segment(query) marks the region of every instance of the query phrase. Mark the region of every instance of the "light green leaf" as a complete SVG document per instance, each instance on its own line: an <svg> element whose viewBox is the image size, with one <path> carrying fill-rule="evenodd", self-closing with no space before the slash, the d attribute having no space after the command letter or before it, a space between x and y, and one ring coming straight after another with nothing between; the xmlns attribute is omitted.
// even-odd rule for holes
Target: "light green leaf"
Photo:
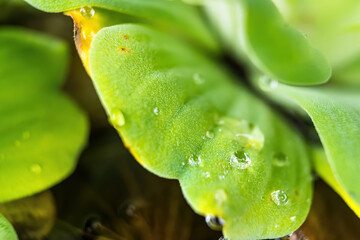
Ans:
<svg viewBox="0 0 360 240"><path fill-rule="evenodd" d="M87 122L85 116L73 103L70 99L59 91L66 72L67 58L67 49L64 43L51 38L16 28L5 27L0 30L0 133L0 191L0 203L36 193L54 185L69 175L75 167L77 158L85 142L87 135Z"/></svg>
<svg viewBox="0 0 360 240"><path fill-rule="evenodd" d="M18 240L18 238L15 231L11 225L7 220L5 217L0 214L0 239L9 240Z"/></svg>
<svg viewBox="0 0 360 240"><path fill-rule="evenodd" d="M90 6L102 8L138 17L144 19L144 21L171 32L185 34L188 38L193 39L199 42L201 46L207 47L213 50L217 49L218 45L215 41L213 36L196 8L178 1L158 0L120 0L116 1L112 0L81 0L77 1L59 0L26 0L28 3L41 10L49 12L63 12L80 8L86 6Z"/></svg>
<svg viewBox="0 0 360 240"><path fill-rule="evenodd" d="M99 95L112 123L120 133L125 143L140 163L146 168L163 177L179 179L185 196L191 206L200 214L218 216L225 221L223 228L224 235L232 239L248 239L269 238L283 236L297 229L305 219L311 202L312 189L307 150L301 137L267 106L247 92L241 85L237 86L230 75L223 70L220 65L209 60L192 48L168 36L141 26L127 24L104 28L98 32L91 45L90 54L90 72Z"/></svg>
<svg viewBox="0 0 360 240"><path fill-rule="evenodd" d="M334 86L307 88L298 88L281 85L274 90L274 94L281 94L286 96L301 106L309 115L314 123L324 147L331 170L336 180L346 194L350 196L357 205L360 206L360 179L359 175L360 169L360 98L360 90L355 88L349 88L333 85Z"/></svg>
<svg viewBox="0 0 360 240"><path fill-rule="evenodd" d="M360 205L357 204L352 197L348 194L335 177L325 153L323 149L321 148L315 148L313 152L313 160L315 169L321 178L325 180L344 200L353 211L360 217Z"/></svg>
<svg viewBox="0 0 360 240"><path fill-rule="evenodd" d="M268 0L229 0L223 1L219 0L205 1L208 14L232 50L242 59L244 59L244 53L256 67L269 76L283 83L297 85L311 85L320 84L328 81L331 74L331 68L327 61L320 51L313 47L312 45L303 34L285 22L283 18L273 3Z"/></svg>

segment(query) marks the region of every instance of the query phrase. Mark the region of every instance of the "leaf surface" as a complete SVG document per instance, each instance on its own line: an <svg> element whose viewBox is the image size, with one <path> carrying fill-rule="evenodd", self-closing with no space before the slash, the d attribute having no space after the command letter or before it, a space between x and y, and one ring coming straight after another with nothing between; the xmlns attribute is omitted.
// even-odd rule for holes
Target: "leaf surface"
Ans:
<svg viewBox="0 0 360 240"><path fill-rule="evenodd" d="M285 21L276 7L271 1L265 0L228 0L224 1L216 0L205 1L208 14L233 52L243 59L249 58L254 65L267 75L283 83L295 85L314 85L324 83L330 78L331 72L331 67L321 52L312 46L312 45L304 35Z"/></svg>
<svg viewBox="0 0 360 240"><path fill-rule="evenodd" d="M303 88L298 88L281 85L273 91L276 94L281 94L286 96L298 104L308 113L312 120L323 144L331 171L325 171L326 164L319 162L320 170L329 173L319 173L323 175L331 174L324 177L338 192L341 186L343 192L342 196L347 195L355 204L350 204L356 213L360 205L360 177L359 179L360 163L359 159L360 153L360 98L359 89L338 86L334 85L325 87ZM332 180L331 172L333 173L335 179Z"/></svg>
<svg viewBox="0 0 360 240"><path fill-rule="evenodd" d="M103 8L109 10L115 11L144 19L147 23L151 23L156 26L171 32L183 33L189 38L199 42L201 46L207 47L213 50L217 49L217 45L212 34L207 27L201 16L195 7L177 1L157 0L80 0L76 1L60 0L26 0L28 3L41 10L49 12L63 12L89 6Z"/></svg>
<svg viewBox="0 0 360 240"><path fill-rule="evenodd" d="M225 222L223 229L225 236L234 239L252 239L278 237L290 233L299 227L307 215L311 201L312 189L307 150L301 137L267 106L247 92L243 87L235 84L232 76L222 69L221 65L208 59L192 48L166 35L139 25L127 24L104 28L95 35L90 51L90 70L94 83L111 122L119 132L135 157L147 169L163 177L179 179L184 195L196 212L208 216L212 215L222 218Z"/></svg>
<svg viewBox="0 0 360 240"><path fill-rule="evenodd" d="M15 231L11 225L4 216L0 214L0 239L13 240L18 240L18 238Z"/></svg>
<svg viewBox="0 0 360 240"><path fill-rule="evenodd" d="M1 136L0 141L0 202L4 202L33 194L52 186L68 176L75 168L77 157L85 143L87 135L87 121L82 111L66 96L59 91L65 76L67 63L67 49L64 43L54 39L16 28L5 27L0 30L0 132Z"/></svg>

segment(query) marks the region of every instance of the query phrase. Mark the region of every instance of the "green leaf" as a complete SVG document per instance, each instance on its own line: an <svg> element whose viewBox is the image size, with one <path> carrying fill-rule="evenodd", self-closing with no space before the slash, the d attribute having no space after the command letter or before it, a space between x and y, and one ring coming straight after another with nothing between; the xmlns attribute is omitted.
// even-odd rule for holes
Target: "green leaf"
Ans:
<svg viewBox="0 0 360 240"><path fill-rule="evenodd" d="M86 6L98 7L138 17L145 20L143 21L150 23L162 29L172 32L184 34L189 38L195 40L201 45L214 50L218 48L218 44L216 43L212 34L196 8L177 1L155 0L120 0L116 1L112 0L81 0L77 1L59 0L26 0L28 3L41 10L51 12L62 12L77 9Z"/></svg>
<svg viewBox="0 0 360 240"><path fill-rule="evenodd" d="M323 179L339 194L353 211L360 217L360 207L354 200L345 190L341 185L336 178L326 157L326 155L323 149L319 148L315 148L313 152L313 156L314 164L315 169L319 175Z"/></svg>
<svg viewBox="0 0 360 240"><path fill-rule="evenodd" d="M284 95L298 104L308 113L312 120L319 135L327 156L327 160L336 181L347 195L352 199L357 206L360 206L360 179L359 175L360 169L360 164L359 160L360 152L360 89L343 87L334 85L332 86L308 88L298 88L281 85L274 90L274 94L280 94ZM325 180L329 181L330 176L326 176Z"/></svg>
<svg viewBox="0 0 360 240"><path fill-rule="evenodd" d="M245 54L256 67L269 76L283 83L297 85L311 85L320 84L328 81L331 74L331 68L327 61L320 51L313 47L312 45L303 34L285 22L283 18L272 1L266 0L232 0L222 1L218 0L214 1L206 1L207 13L214 22L223 37L232 50L243 60Z"/></svg>
<svg viewBox="0 0 360 240"><path fill-rule="evenodd" d="M86 140L88 127L86 118L80 109L66 96L59 91L66 72L67 60L67 49L64 43L54 39L16 28L4 27L0 30L0 104L0 132L1 136L0 143L0 203L36 193L54 185L62 180L72 172L76 164L76 160Z"/></svg>
<svg viewBox="0 0 360 240"><path fill-rule="evenodd" d="M11 225L7 220L5 217L0 214L0 239L9 240L18 240L18 238L15 231Z"/></svg>
<svg viewBox="0 0 360 240"><path fill-rule="evenodd" d="M95 35L90 51L90 70L94 83L111 122L121 134L125 143L140 163L149 170L163 177L179 179L185 197L197 213L209 216L213 215L222 218L225 222L223 229L224 235L232 239L246 239L269 238L283 236L297 229L305 219L311 202L312 189L307 150L302 138L266 105L252 96L241 86L235 84L232 77L223 70L220 65L203 56L194 49L166 35L139 25L127 24L104 28Z"/></svg>

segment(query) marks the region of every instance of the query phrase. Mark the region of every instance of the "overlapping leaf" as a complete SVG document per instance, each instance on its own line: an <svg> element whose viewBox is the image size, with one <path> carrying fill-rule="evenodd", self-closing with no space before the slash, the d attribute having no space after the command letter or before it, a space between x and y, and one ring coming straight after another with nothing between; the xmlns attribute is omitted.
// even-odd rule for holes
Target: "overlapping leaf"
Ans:
<svg viewBox="0 0 360 240"><path fill-rule="evenodd" d="M62 180L72 172L76 164L77 156L84 145L87 134L87 122L85 116L73 103L70 99L59 91L60 86L63 80L66 71L67 57L66 45L54 39L19 29L6 27L0 30L0 131L1 135L0 142L0 202L8 201L14 199L33 194L52 186Z"/></svg>
<svg viewBox="0 0 360 240"><path fill-rule="evenodd" d="M360 153L360 98L359 89L355 88L347 88L338 86L334 86L310 88L297 88L281 85L273 92L284 95L299 104L309 115L313 121L325 150L329 167L324 163L317 161L321 173L326 173L324 178L339 192L341 187L342 194L347 196L355 203L349 205L359 214L360 198L360 179L359 175L360 167L360 163L359 159ZM331 171L334 176L331 176ZM329 171L324 170L328 168Z"/></svg>
<svg viewBox="0 0 360 240"><path fill-rule="evenodd" d="M320 51L313 47L304 35L293 27L286 23L272 1L264 0L209 0L205 2L210 17L214 22L220 32L227 43L236 54L244 59L244 53L252 62L256 66L267 75L284 83L296 85L313 85L323 83L327 81L331 74L331 68L327 61Z"/></svg>
<svg viewBox="0 0 360 240"><path fill-rule="evenodd" d="M187 37L196 41L202 46L215 50L217 45L211 33L204 22L196 8L177 1L157 0L81 0L77 1L57 0L25 0L29 3L39 9L50 12L63 12L87 6L98 7L138 17L145 20L147 22L155 25L159 28L187 36Z"/></svg>
<svg viewBox="0 0 360 240"><path fill-rule="evenodd" d="M4 216L0 214L0 239L13 240L18 240L18 238L15 231L11 225Z"/></svg>
<svg viewBox="0 0 360 240"><path fill-rule="evenodd" d="M90 49L90 71L100 97L112 123L117 129L132 152L143 166L160 176L179 179L185 195L192 207L200 214L217 216L225 220L224 235L233 239L250 239L282 236L294 231L304 220L309 209L311 198L311 180L307 152L302 139L264 104L242 89L234 84L230 76L223 71L220 66L201 55L194 49L158 32L136 25L124 25L104 28L96 35Z"/></svg>

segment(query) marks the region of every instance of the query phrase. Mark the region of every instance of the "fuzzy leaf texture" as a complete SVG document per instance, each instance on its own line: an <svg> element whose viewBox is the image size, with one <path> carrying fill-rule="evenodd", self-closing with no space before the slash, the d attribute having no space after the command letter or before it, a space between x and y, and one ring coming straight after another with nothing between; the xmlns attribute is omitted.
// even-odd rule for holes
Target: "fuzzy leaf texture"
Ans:
<svg viewBox="0 0 360 240"><path fill-rule="evenodd" d="M87 133L87 121L82 111L64 94L59 91L65 76L67 63L67 49L64 43L51 38L18 28L10 27L2 27L0 31L0 129L1 136L0 143L0 202L4 202L33 194L50 187L67 177L75 168L77 158L86 141Z"/></svg>
<svg viewBox="0 0 360 240"><path fill-rule="evenodd" d="M0 214L0 239L9 240L18 240L18 238L15 231L11 225L4 216Z"/></svg>
<svg viewBox="0 0 360 240"><path fill-rule="evenodd" d="M232 77L224 72L220 65L207 59L194 49L168 36L138 25L124 25L104 28L96 35L90 49L90 71L99 95L112 123L120 133L125 143L140 163L149 170L163 177L179 179L185 196L196 212L205 215L212 215L222 218L225 222L223 229L224 235L232 239L252 239L284 236L298 228L305 219L310 205L312 192L310 170L306 147L300 136L269 108L250 94L241 86L236 86Z"/></svg>
<svg viewBox="0 0 360 240"><path fill-rule="evenodd" d="M205 5L208 15L229 47L241 60L246 62L248 58L261 72L283 83L294 85L315 85L327 82L331 75L331 68L327 60L321 52L311 44L304 34L299 31L286 22L272 1L266 0L206 0L200 1L186 0L190 2L201 2Z"/></svg>
<svg viewBox="0 0 360 240"><path fill-rule="evenodd" d="M300 88L296 88L283 85L279 85L277 89L273 89L271 93L284 96L301 106L310 116L320 137L322 143L327 157L322 156L318 153L315 158L315 167L322 177L339 193L359 217L360 214L359 208L360 206L360 175L359 177L360 165L359 159L360 153L360 90L355 87L351 88L332 85L326 87Z"/></svg>

